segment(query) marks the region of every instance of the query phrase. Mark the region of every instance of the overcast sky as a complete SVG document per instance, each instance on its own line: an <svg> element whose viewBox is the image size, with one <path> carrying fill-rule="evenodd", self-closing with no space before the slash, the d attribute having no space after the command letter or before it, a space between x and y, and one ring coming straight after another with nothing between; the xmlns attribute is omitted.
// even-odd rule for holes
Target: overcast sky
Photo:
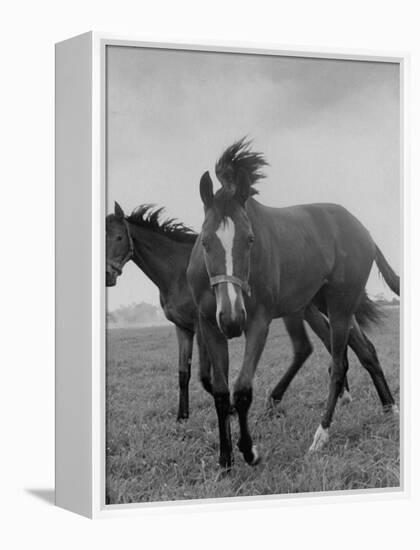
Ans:
<svg viewBox="0 0 420 550"><path fill-rule="evenodd" d="M399 70L396 64L196 52L120 47L108 47L108 103L107 112L108 134L108 212L112 211L114 199L118 201L127 214L141 203L154 203L167 207L168 215L177 217L198 231L202 223L203 213L198 187L201 175L208 168L212 174L216 159L228 145L245 135L253 138L255 150L263 152L270 164L266 170L267 178L260 183L258 200L273 207L314 202L334 202L342 204L363 222L395 270L400 270L400 233ZM108 289L108 307L112 310L122 304L144 301L158 304L158 290L131 261L115 287ZM368 292L391 294L378 277L375 266L368 284Z"/></svg>

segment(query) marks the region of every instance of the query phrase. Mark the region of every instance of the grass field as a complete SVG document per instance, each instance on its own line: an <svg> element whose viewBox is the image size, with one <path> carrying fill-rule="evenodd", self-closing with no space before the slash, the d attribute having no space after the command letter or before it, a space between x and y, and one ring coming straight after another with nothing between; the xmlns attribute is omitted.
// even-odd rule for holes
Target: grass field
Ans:
<svg viewBox="0 0 420 550"><path fill-rule="evenodd" d="M269 393L284 372L291 359L291 346L280 319L273 322L265 350L258 367L254 385L254 399L250 412L250 428L262 454L263 461L255 468L246 465L236 447L238 433L237 418L232 418L235 462L230 475L221 476L218 464L218 434L213 399L200 387L196 352L193 361L190 389L190 419L183 423L176 423L178 396L177 347L173 326L135 329L112 329L107 332L107 499L108 504L153 501L252 495L278 494L314 491L392 487L399 485L399 417L383 414L378 397L369 376L350 352L349 381L353 400L350 404L338 406L330 432L330 442L320 453L306 455L324 407L328 384L327 368L330 358L314 335L310 334L315 350L287 391L282 404L285 413L274 415L267 411L266 405ZM399 403L399 309L388 309L382 325L369 331L394 397ZM243 339L230 342L230 378L232 382L240 365L243 349Z"/></svg>

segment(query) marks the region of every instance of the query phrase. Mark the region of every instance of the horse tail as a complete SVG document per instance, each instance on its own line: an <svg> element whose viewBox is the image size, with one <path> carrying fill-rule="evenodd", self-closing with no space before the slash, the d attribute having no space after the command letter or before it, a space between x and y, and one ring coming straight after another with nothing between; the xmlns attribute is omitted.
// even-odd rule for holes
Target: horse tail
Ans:
<svg viewBox="0 0 420 550"><path fill-rule="evenodd" d="M358 308L355 313L355 317L358 323L362 328L366 328L372 324L379 324L382 322L384 315L382 308L376 303L370 299L365 290L364 292Z"/></svg>
<svg viewBox="0 0 420 550"><path fill-rule="evenodd" d="M375 261L379 270L385 281L389 287L396 295L400 296L400 277L396 274L388 263L381 251L376 244L376 252Z"/></svg>

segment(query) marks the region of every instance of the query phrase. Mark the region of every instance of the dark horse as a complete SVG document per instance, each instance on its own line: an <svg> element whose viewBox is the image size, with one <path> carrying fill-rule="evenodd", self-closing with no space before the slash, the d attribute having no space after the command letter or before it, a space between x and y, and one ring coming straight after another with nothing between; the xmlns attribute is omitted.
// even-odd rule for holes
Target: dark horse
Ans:
<svg viewBox="0 0 420 550"><path fill-rule="evenodd" d="M390 289L399 295L399 280L364 226L343 207L331 204L314 204L281 208L270 208L259 203L252 197L256 192L254 185L263 175L260 169L267 164L262 155L251 151L249 142L241 140L227 149L216 164L216 174L223 186L214 194L209 172L203 175L200 184L200 193L206 211L201 234L194 247L187 272L187 276L199 313L199 320L203 338L206 343L213 369L212 388L218 419L220 442L220 465L230 468L232 460L232 450L229 415L228 356L228 339L239 336L245 330L246 341L243 365L234 386L234 405L238 414L240 433L238 446L248 464L258 464L259 457L250 435L247 418L252 399L252 383L256 368L265 344L271 319L290 315L303 317L313 326L332 353L332 361L329 392L325 414L316 432L310 450L318 450L328 439L328 431L339 394L342 390L348 366L346 358L347 344L352 347L362 364L369 372L385 410L394 409L394 401L379 363L374 346L362 331L355 315L365 295L365 286L374 260ZM330 334L325 329L325 319L315 307L314 303L329 314Z"/></svg>
<svg viewBox="0 0 420 550"><path fill-rule="evenodd" d="M121 207L116 202L114 212L106 217L106 286L114 286L126 262L132 260L160 290L160 302L167 319L175 324L179 351L178 367L179 375L179 403L177 420L189 418L189 385L194 334L196 330L197 319L196 308L186 281L186 271L192 248L198 235L184 225L173 220L159 222L159 215L163 209L156 209L148 205L143 205L136 209L129 217L125 217ZM203 385L209 389L207 381L210 376L205 374L210 370L206 348L199 345L201 371Z"/></svg>
<svg viewBox="0 0 420 550"><path fill-rule="evenodd" d="M130 216L126 217L121 207L115 202L114 213L107 216L106 221L106 286L114 286L126 263L131 260L156 284L160 292L160 301L167 319L175 324L179 350L178 358L179 400L177 420L186 419L189 415L189 386L194 333L197 333L201 383L208 392L212 394L210 363L206 347L201 345L197 310L186 280L186 270L197 234L183 224L173 220L160 221L160 215L164 208L156 208L150 205L141 205ZM291 381L311 352L312 347L304 326L302 314L298 313L284 318L285 325L292 342L294 355L292 363L272 393L273 400L279 403ZM329 350L329 333L328 322L314 306L312 317L307 320ZM360 323L364 324L377 319L377 311L365 294L356 316ZM324 304L318 301L317 306L325 312ZM350 393L345 393L344 400L349 399Z"/></svg>

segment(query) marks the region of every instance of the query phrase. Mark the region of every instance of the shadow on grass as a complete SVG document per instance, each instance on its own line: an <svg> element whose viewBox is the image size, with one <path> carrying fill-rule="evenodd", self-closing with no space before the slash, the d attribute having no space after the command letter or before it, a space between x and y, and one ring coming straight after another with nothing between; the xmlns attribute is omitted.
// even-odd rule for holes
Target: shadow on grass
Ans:
<svg viewBox="0 0 420 550"><path fill-rule="evenodd" d="M26 488L25 491L26 493L31 495L51 505L55 505L55 490L53 489L40 489Z"/></svg>

